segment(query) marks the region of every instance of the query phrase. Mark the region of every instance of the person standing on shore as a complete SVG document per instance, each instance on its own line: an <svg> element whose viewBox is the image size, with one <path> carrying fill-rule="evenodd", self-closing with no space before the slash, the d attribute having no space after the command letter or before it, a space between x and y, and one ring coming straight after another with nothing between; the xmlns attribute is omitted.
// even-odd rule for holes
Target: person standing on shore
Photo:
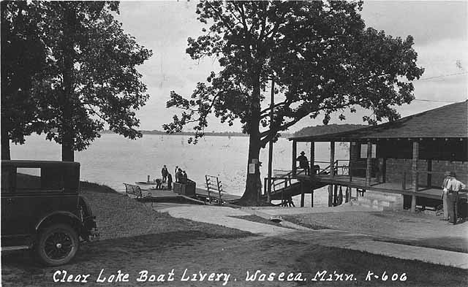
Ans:
<svg viewBox="0 0 468 287"><path fill-rule="evenodd" d="M167 179L168 171L167 167L165 166L167 165L164 165L161 171L162 178L162 182L165 183Z"/></svg>
<svg viewBox="0 0 468 287"><path fill-rule="evenodd" d="M167 175L167 188L170 190L172 190L172 176L169 172Z"/></svg>
<svg viewBox="0 0 468 287"><path fill-rule="evenodd" d="M456 179L456 173L451 171L450 175L450 179L447 184L448 196L447 194L448 200L448 201L449 222L454 224L454 226L457 222L458 208L458 193L460 189L466 189L466 185L460 181Z"/></svg>
<svg viewBox="0 0 468 287"><path fill-rule="evenodd" d="M447 221L448 219L449 221L448 204L448 196L447 198L448 192L448 188L447 190L448 183L450 180L451 179L449 170L444 173L444 178L442 186L443 191L442 195L443 207L443 220Z"/></svg>

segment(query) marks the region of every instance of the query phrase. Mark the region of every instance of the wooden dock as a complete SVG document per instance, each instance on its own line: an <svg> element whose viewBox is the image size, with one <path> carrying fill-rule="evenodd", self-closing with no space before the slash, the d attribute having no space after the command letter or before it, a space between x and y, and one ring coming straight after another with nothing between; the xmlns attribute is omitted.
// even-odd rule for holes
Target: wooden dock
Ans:
<svg viewBox="0 0 468 287"><path fill-rule="evenodd" d="M418 186L418 190L414 192L411 185L405 185L401 183L389 182L381 183L374 179L371 181L370 185L366 185L365 178L352 177L352 178L347 175L337 175L333 176L327 175L315 176L315 179L319 182L326 184L331 184L335 185L348 186L352 188L356 188L381 192L388 193L400 194L405 195L416 195L417 197L434 199L441 200L441 196L442 192L441 188L428 187L422 186ZM460 192L460 197L466 197L466 192Z"/></svg>
<svg viewBox="0 0 468 287"><path fill-rule="evenodd" d="M418 203L423 206L437 206L443 203L441 197L442 192L441 188L431 187L430 188L420 185L417 186L417 191L414 191L414 187L410 184L399 182L380 182L375 178L371 178L370 183L366 183L366 179L361 177L351 177L346 174L335 175L325 174L316 174L312 176L301 173L295 175L290 171L282 171L274 175L275 182L280 180L279 188L271 192L270 198L273 200L283 200L290 196L301 195L301 206L303 206L304 194L313 194L316 189L329 185L328 193L332 193L329 197L329 204L331 207L336 200L338 187L344 187L351 197L351 189L356 189L356 196L358 196L358 192L371 191L380 192L386 194L398 194L403 196L409 200L412 195L416 196ZM459 194L459 199L468 199L468 190L462 190ZM313 205L313 197L312 199L312 207Z"/></svg>
<svg viewBox="0 0 468 287"><path fill-rule="evenodd" d="M209 196L207 190L200 188L196 188L195 197L191 197L176 193L172 190L164 189L155 189L156 184L151 182L135 182L141 189L144 195L144 201L161 202L185 202L197 204L206 204ZM222 194L222 200L227 203L240 199L242 197L224 192ZM211 196L214 200L219 197L218 193L211 192Z"/></svg>

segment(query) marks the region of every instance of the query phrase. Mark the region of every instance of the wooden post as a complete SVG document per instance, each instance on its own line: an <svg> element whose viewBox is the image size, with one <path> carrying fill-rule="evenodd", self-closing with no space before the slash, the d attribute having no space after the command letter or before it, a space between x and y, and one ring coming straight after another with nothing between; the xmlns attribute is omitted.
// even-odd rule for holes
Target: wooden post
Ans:
<svg viewBox="0 0 468 287"><path fill-rule="evenodd" d="M333 140L330 144L330 173L331 177L334 177L335 173L334 163L335 161L335 143Z"/></svg>
<svg viewBox="0 0 468 287"><path fill-rule="evenodd" d="M310 185L311 191L311 207L313 207L314 203L314 189L313 191L314 184L312 181L312 179L315 175L314 165L315 161L315 143L316 142L312 141L310 143L310 174L311 180Z"/></svg>
<svg viewBox="0 0 468 287"><path fill-rule="evenodd" d="M403 172L402 187L403 192L405 189L406 191L406 172Z"/></svg>
<svg viewBox="0 0 468 287"><path fill-rule="evenodd" d="M297 150L297 143L294 139L293 141L292 154L292 173L294 177L296 174L296 166Z"/></svg>
<svg viewBox="0 0 468 287"><path fill-rule="evenodd" d="M386 167L387 159L385 156L383 159L381 175L382 177L382 183L385 183L386 181Z"/></svg>
<svg viewBox="0 0 468 287"><path fill-rule="evenodd" d="M312 187L311 194L311 207L315 206L314 205L314 191Z"/></svg>
<svg viewBox="0 0 468 287"><path fill-rule="evenodd" d="M310 175L311 179L314 175L314 171L315 153L315 142L313 141L311 142L310 143Z"/></svg>
<svg viewBox="0 0 468 287"><path fill-rule="evenodd" d="M335 148L335 142L331 141L330 144L330 174L332 178L334 175L334 166ZM330 208L333 204L333 186L331 183L328 188L329 197L328 200L328 205Z"/></svg>
<svg viewBox="0 0 468 287"><path fill-rule="evenodd" d="M338 185L336 185L334 186L333 199L333 206L337 206L338 202Z"/></svg>
<svg viewBox="0 0 468 287"><path fill-rule="evenodd" d="M304 207L305 189L304 191L305 187L304 182L303 180L299 181L301 182L301 207Z"/></svg>
<svg viewBox="0 0 468 287"><path fill-rule="evenodd" d="M369 139L367 142L367 155L366 174L366 186L370 186L371 180L372 159L372 144Z"/></svg>
<svg viewBox="0 0 468 287"><path fill-rule="evenodd" d="M429 159L427 162L427 172L428 170L427 177L427 188L431 188L432 186L432 173L431 175L432 169L432 159Z"/></svg>
<svg viewBox="0 0 468 287"><path fill-rule="evenodd" d="M411 203L411 212L415 212L416 210L416 194L418 186L417 177L417 164L419 157L419 142L415 140L413 142L413 147L412 168L412 183L413 193Z"/></svg>
<svg viewBox="0 0 468 287"><path fill-rule="evenodd" d="M349 160L348 169L349 181L352 182L352 171L354 158L353 155L354 150L353 145L355 145L355 142L350 142L349 151Z"/></svg>

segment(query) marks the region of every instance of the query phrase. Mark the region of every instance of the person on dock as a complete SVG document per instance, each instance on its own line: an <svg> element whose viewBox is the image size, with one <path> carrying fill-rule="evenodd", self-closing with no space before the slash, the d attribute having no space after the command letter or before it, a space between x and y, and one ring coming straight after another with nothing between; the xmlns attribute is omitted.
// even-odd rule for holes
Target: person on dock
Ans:
<svg viewBox="0 0 468 287"><path fill-rule="evenodd" d="M449 220L448 205L448 196L447 198L448 192L447 185L451 178L450 176L450 172L448 171L447 170L444 174L444 178L442 186L443 192L441 197L443 202L443 220L447 221Z"/></svg>
<svg viewBox="0 0 468 287"><path fill-rule="evenodd" d="M309 175L309 164L308 159L305 155L305 153L303 150L300 154L300 156L296 159L299 163L299 168L304 169L304 171L306 175Z"/></svg>
<svg viewBox="0 0 468 287"><path fill-rule="evenodd" d="M458 194L461 189L466 189L466 185L460 181L456 179L456 173L451 171L450 175L450 179L447 184L448 196L447 194L448 200L448 204L449 222L454 224L454 226L457 222L458 210Z"/></svg>
<svg viewBox="0 0 468 287"><path fill-rule="evenodd" d="M169 172L167 175L167 186L168 190L172 190L172 176Z"/></svg>
<svg viewBox="0 0 468 287"><path fill-rule="evenodd" d="M162 189L162 186L161 179L157 178L159 179L156 179L156 189L158 190Z"/></svg>
<svg viewBox="0 0 468 287"><path fill-rule="evenodd" d="M179 167L178 176L178 182L183 184L187 184L187 175L185 171L186 170L181 170Z"/></svg>
<svg viewBox="0 0 468 287"><path fill-rule="evenodd" d="M168 171L167 167L165 166L167 165L164 165L161 171L162 178L162 182L165 183L167 179Z"/></svg>
<svg viewBox="0 0 468 287"><path fill-rule="evenodd" d="M183 169L179 168L176 170L175 177L175 182L177 183L181 183L182 175L182 170Z"/></svg>

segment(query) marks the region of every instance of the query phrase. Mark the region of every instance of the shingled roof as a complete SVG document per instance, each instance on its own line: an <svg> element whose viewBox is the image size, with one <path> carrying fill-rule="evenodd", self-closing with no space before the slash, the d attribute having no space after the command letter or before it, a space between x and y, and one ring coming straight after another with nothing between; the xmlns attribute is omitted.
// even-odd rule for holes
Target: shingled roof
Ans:
<svg viewBox="0 0 468 287"><path fill-rule="evenodd" d="M468 138L468 99L467 101L451 104L438 108L402 118L396 121L350 131L337 133L321 134L320 135L314 134L297 136L289 138L290 140L303 141L348 141L353 140L376 139L416 138Z"/></svg>

